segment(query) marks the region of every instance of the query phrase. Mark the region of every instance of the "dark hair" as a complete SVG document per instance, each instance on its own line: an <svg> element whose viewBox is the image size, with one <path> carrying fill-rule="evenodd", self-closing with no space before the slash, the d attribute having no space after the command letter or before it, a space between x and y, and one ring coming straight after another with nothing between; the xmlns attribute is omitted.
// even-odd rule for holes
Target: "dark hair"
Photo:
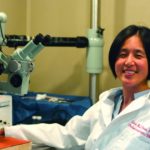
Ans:
<svg viewBox="0 0 150 150"><path fill-rule="evenodd" d="M150 30L149 28L144 26L131 25L127 27L120 31L119 33L114 40L110 48L109 55L109 65L114 76L116 77L115 67L115 63L119 54L120 50L126 39L138 33L138 34L141 39L142 44L143 42L143 47L144 47L148 62L148 69L149 71L147 79L150 79Z"/></svg>

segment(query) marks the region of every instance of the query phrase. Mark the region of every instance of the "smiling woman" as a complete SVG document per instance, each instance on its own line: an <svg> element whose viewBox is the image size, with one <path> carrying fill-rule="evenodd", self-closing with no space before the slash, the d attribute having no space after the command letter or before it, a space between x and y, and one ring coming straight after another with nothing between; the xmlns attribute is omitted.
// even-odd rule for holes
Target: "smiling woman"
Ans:
<svg viewBox="0 0 150 150"><path fill-rule="evenodd" d="M123 91L123 99L121 107L121 111L123 109L133 101L134 97L134 93L136 93L149 89L148 85L147 80L149 77L149 63L147 58L149 58L149 54L148 50L149 50L148 44L149 46L148 38L150 41L150 36L148 33L150 32L149 28L140 26L140 27L133 25L131 25L125 29L118 35L114 41L110 50L109 57L110 66L113 73L122 83ZM112 55L115 51L116 55Z"/></svg>

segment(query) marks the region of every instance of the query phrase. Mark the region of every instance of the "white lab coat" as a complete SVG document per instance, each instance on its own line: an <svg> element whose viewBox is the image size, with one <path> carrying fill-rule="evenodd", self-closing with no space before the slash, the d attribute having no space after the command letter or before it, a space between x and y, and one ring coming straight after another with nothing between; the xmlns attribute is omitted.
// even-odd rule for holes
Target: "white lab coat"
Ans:
<svg viewBox="0 0 150 150"><path fill-rule="evenodd" d="M52 149L49 147L55 147L56 149L71 150L132 150L150 150L150 95L149 93L145 95L140 97L136 100L131 103L112 121L112 114L114 106L114 98L118 90L122 90L120 88L117 88L104 92L100 95L100 100L89 109L85 112L83 116L76 116L71 119L66 125L67 126L62 126L58 124L48 124L26 125L19 125L5 128L5 132L6 136L12 136L25 139L32 140L34 146L36 146L36 150L41 148L42 150L47 149Z"/></svg>

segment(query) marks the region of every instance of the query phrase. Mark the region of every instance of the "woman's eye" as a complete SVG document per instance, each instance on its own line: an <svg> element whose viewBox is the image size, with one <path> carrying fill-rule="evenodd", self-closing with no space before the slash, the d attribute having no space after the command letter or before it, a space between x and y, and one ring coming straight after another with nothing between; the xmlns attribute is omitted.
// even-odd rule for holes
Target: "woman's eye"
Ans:
<svg viewBox="0 0 150 150"><path fill-rule="evenodd" d="M138 54L137 54L135 55L137 58L141 58L143 56Z"/></svg>
<svg viewBox="0 0 150 150"><path fill-rule="evenodd" d="M118 57L120 58L124 58L128 55L125 53L120 53Z"/></svg>
<svg viewBox="0 0 150 150"><path fill-rule="evenodd" d="M143 58L144 56L144 55L140 53L136 53L135 56L137 58Z"/></svg>

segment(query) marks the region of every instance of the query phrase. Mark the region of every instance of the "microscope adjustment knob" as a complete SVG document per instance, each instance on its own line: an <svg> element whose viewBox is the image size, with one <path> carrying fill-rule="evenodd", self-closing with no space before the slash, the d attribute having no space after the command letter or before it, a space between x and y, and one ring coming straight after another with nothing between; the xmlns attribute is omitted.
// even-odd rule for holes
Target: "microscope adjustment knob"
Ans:
<svg viewBox="0 0 150 150"><path fill-rule="evenodd" d="M12 85L17 88L21 86L22 84L22 79L21 75L17 74L13 74L15 75L12 75L11 79L10 77L10 81L11 85Z"/></svg>
<svg viewBox="0 0 150 150"><path fill-rule="evenodd" d="M8 70L13 73L14 73L20 70L21 68L21 64L16 60L11 60L8 65Z"/></svg>

